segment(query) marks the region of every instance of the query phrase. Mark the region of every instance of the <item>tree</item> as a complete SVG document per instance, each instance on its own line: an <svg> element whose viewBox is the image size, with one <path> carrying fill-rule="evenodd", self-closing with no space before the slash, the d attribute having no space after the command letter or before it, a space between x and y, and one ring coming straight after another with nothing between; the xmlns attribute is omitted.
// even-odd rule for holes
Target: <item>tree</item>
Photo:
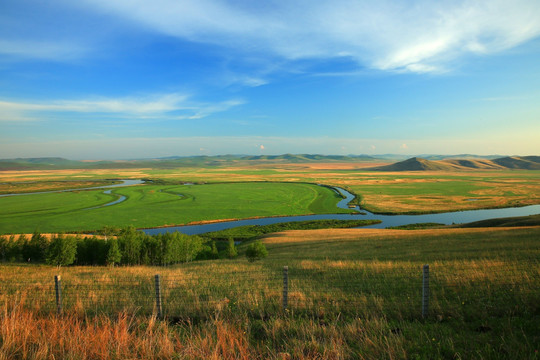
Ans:
<svg viewBox="0 0 540 360"><path fill-rule="evenodd" d="M7 260L7 256L9 245L8 240L6 237L2 236L0 236L0 261L4 261Z"/></svg>
<svg viewBox="0 0 540 360"><path fill-rule="evenodd" d="M214 259L218 259L219 257L219 253L217 248L216 243L215 241L212 241L211 248L211 258Z"/></svg>
<svg viewBox="0 0 540 360"><path fill-rule="evenodd" d="M22 253L23 259L34 262L39 262L45 260L47 251L49 244L48 240L42 235L39 232L35 231L29 241L25 241L22 245L21 251Z"/></svg>
<svg viewBox="0 0 540 360"><path fill-rule="evenodd" d="M261 259L267 257L268 253L268 252L264 244L259 240L258 240L250 244L246 250L246 256L249 262L253 262Z"/></svg>
<svg viewBox="0 0 540 360"><path fill-rule="evenodd" d="M118 236L118 240L120 247L122 255L122 264L135 265L140 264L140 255L142 243L142 235L145 235L141 232L139 232L132 226L130 226L121 230L121 234Z"/></svg>
<svg viewBox="0 0 540 360"><path fill-rule="evenodd" d="M229 237L228 242L228 246L226 250L226 256L231 259L236 257L238 254L235 244L234 239L231 237Z"/></svg>
<svg viewBox="0 0 540 360"><path fill-rule="evenodd" d="M45 260L49 264L59 266L66 266L72 264L75 260L77 249L77 239L72 236L65 236L61 234L54 237L50 243L46 252Z"/></svg>
<svg viewBox="0 0 540 360"><path fill-rule="evenodd" d="M122 259L122 255L120 251L117 239L114 238L109 240L109 249L107 254L106 263L114 267L114 265L120 263L121 259Z"/></svg>

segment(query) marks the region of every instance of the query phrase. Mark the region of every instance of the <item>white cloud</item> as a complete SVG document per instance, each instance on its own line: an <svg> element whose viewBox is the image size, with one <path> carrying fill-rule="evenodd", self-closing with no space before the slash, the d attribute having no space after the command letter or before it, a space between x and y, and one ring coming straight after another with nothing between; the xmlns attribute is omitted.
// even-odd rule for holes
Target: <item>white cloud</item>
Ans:
<svg viewBox="0 0 540 360"><path fill-rule="evenodd" d="M5 58L35 58L40 59L66 61L79 58L90 52L90 49L80 44L60 41L46 41L4 40L0 39L0 52Z"/></svg>
<svg viewBox="0 0 540 360"><path fill-rule="evenodd" d="M180 119L198 119L206 117L214 113L226 111L230 108L243 104L244 100L229 100L216 103L204 103L191 100L189 95L174 93L137 97L109 98L102 98L71 100L54 100L40 103L34 102L0 101L0 121L34 121L40 118L39 114L49 112L66 112L123 115L133 118L139 118L162 117Z"/></svg>
<svg viewBox="0 0 540 360"><path fill-rule="evenodd" d="M516 46L540 35L540 2L536 0L431 1L419 0L404 3L398 0L378 1L325 0L315 2L306 0L270 2L265 5L219 0L158 0L150 2L143 0L83 0L88 7L110 14L115 14L154 31L193 41L216 44L247 52L269 52L287 59L349 57L368 67L384 70L419 72L444 72L449 62L466 54L487 54L502 51ZM255 80L253 86L260 82Z"/></svg>

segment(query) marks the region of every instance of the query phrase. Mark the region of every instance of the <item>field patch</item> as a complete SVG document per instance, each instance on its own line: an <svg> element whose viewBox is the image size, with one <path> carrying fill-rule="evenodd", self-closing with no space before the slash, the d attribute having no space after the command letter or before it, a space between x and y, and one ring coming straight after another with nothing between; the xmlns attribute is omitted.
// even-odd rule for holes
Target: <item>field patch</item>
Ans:
<svg viewBox="0 0 540 360"><path fill-rule="evenodd" d="M185 224L196 222L273 216L349 212L337 208L336 204L341 198L333 191L327 188L309 184L277 183L259 183L238 183L203 185L145 185L130 187L116 188L106 195L102 190L92 190L47 194L37 194L0 198L0 232L5 233L14 233L39 231L45 232L98 230L104 226L124 227L130 225L141 227L154 227ZM117 199L119 196L125 196L126 200L113 206L99 207Z"/></svg>

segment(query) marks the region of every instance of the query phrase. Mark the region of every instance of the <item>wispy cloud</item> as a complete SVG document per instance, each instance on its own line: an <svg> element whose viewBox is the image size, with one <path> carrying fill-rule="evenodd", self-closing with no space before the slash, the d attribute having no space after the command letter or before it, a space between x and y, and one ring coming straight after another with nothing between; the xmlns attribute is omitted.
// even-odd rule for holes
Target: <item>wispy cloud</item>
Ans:
<svg viewBox="0 0 540 360"><path fill-rule="evenodd" d="M446 72L449 62L467 54L489 54L509 49L540 35L540 3L536 0L433 1L427 0L403 1L362 1L340 0L309 2L301 0L284 2L271 2L264 6L254 5L249 2L237 2L221 0L158 0L151 2L143 0L84 0L85 4L92 9L115 14L154 31L189 40L226 46L245 52L267 52L289 59L343 57L353 58L362 66L384 70L421 73Z"/></svg>
<svg viewBox="0 0 540 360"><path fill-rule="evenodd" d="M32 58L49 60L66 61L77 59L82 57L91 51L88 47L70 42L54 41L12 40L4 40L0 39L0 53L6 61L10 58L20 59L18 58Z"/></svg>
<svg viewBox="0 0 540 360"><path fill-rule="evenodd" d="M153 95L141 97L103 98L68 100L54 100L42 103L18 101L0 101L0 121L35 121L40 119L40 114L51 112L68 112L102 114L140 118L193 119L198 119L206 117L214 113L225 111L235 106L243 104L244 100L228 100L215 103L198 102L191 99L188 95L176 93Z"/></svg>

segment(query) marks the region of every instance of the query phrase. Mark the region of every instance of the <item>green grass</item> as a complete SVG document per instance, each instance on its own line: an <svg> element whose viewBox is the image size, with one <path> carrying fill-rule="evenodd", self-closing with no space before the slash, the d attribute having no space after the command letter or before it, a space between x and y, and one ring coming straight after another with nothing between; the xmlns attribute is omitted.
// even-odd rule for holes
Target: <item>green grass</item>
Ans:
<svg viewBox="0 0 540 360"><path fill-rule="evenodd" d="M123 227L134 224L138 227L151 227L211 220L274 216L348 212L337 208L336 204L341 198L334 192L324 187L301 183L279 183L253 182L188 186L176 185L146 185L113 189L111 195L103 194L103 190L95 190L48 194L38 194L0 198L0 233L32 232L36 230L44 232L97 230L105 226ZM121 194L127 198L124 202L111 206L94 209L88 209L116 200Z"/></svg>

